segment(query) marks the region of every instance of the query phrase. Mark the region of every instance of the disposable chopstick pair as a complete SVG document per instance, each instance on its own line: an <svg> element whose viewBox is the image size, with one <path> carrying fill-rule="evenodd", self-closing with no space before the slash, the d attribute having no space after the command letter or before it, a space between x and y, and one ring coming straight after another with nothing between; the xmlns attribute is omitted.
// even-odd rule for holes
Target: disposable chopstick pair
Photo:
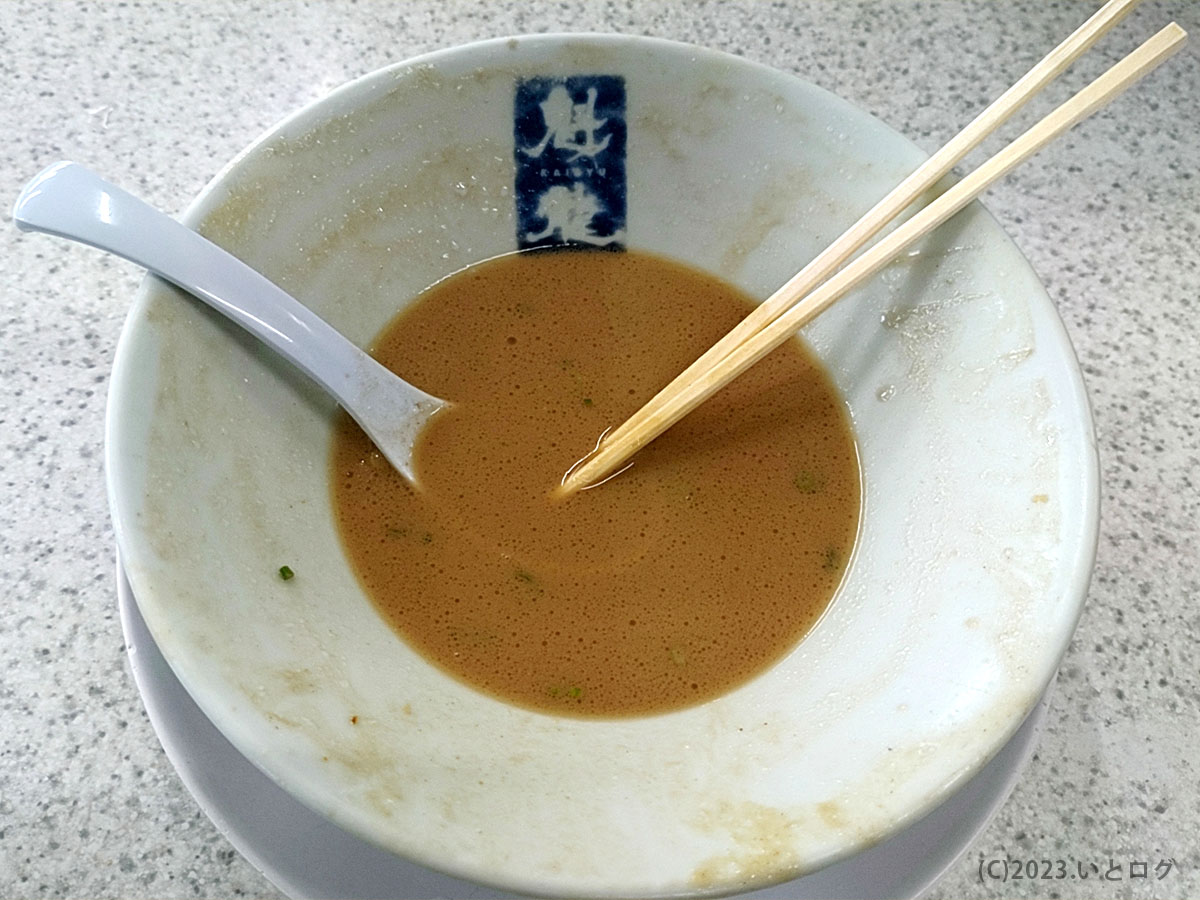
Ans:
<svg viewBox="0 0 1200 900"><path fill-rule="evenodd" d="M1051 80L1130 11L1139 0L1111 0L1107 4L821 254L616 430L606 435L593 452L563 476L562 492L569 493L601 482L642 447L776 347L823 310L894 259L903 250L949 218L1013 168L1108 102L1176 52L1187 34L1173 22L942 195L834 275L835 270Z"/></svg>

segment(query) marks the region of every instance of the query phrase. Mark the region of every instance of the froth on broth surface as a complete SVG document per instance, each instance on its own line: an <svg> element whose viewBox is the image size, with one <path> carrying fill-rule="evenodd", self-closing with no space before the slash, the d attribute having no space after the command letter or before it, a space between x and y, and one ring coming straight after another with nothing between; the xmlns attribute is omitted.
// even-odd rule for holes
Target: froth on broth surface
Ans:
<svg viewBox="0 0 1200 900"><path fill-rule="evenodd" d="M550 496L568 467L744 316L752 306L739 291L698 271L647 254L585 251L530 251L481 263L436 284L384 331L372 352L395 372L455 405L435 416L419 440L416 460L420 489L414 489L388 465L347 416L339 423L332 460L334 505L346 551L369 596L400 635L434 664L481 690L526 708L578 716L623 716L664 712L711 699L763 671L793 648L826 607L843 574L857 530L860 489L857 455L846 411L825 373L800 341L791 340L640 452L631 468L609 482L561 501Z"/></svg>

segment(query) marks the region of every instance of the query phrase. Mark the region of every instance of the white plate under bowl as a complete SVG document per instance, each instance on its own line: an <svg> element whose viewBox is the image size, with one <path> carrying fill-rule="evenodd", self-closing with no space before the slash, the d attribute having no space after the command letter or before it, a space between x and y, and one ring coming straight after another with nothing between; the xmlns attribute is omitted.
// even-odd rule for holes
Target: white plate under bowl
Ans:
<svg viewBox="0 0 1200 900"><path fill-rule="evenodd" d="M131 668L153 727L185 786L228 841L276 886L294 900L409 900L418 896L448 900L494 900L518 896L438 873L400 858L358 838L296 801L240 754L198 708L171 671L145 625L119 560L117 578L119 608ZM925 817L877 846L805 877L741 895L746 900L904 900L922 895L964 854L1011 793L1036 748L1049 703L1044 697L1001 751L965 785Z"/></svg>
<svg viewBox="0 0 1200 900"><path fill-rule="evenodd" d="M803 335L827 366L854 419L864 479L863 526L842 587L826 615L792 653L742 687L706 704L662 716L591 722L528 712L481 694L429 664L391 630L368 601L342 551L330 511L328 462L335 408L297 373L213 314L150 278L135 302L118 350L112 382L106 460L118 545L141 611L158 647L199 707L241 753L309 808L386 850L449 874L511 891L559 896L696 896L749 889L804 875L883 841L942 803L1005 746L1051 681L1082 607L1096 547L1098 486L1094 437L1080 370L1050 299L1019 251L980 205L973 205L807 328ZM355 341L366 344L419 290L463 265L514 249L529 230L513 174L561 140L564 159L582 145L571 121L625 128L624 157L598 173L621 174L621 242L702 268L761 298L768 295L922 160L921 151L869 115L801 80L724 54L647 38L572 35L511 38L441 52L364 77L287 120L229 165L183 217L274 279ZM590 85L623 98L589 119ZM521 113L534 138L516 130L518 97L546 95ZM558 199L582 215L584 194L559 187ZM276 574L284 562L299 574L286 584Z"/></svg>

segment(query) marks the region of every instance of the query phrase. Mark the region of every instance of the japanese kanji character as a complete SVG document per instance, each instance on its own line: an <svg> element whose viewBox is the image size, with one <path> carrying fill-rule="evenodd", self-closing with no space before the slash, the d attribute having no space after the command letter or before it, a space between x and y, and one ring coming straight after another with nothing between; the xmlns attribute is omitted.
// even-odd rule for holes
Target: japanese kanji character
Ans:
<svg viewBox="0 0 1200 900"><path fill-rule="evenodd" d="M595 117L597 89L593 87L588 89L586 103L576 104L565 87L556 85L540 105L546 125L546 131L541 141L532 149L521 149L532 158L540 157L548 145L568 152L567 161L579 156L595 157L608 146L612 135L607 135L601 140L597 140L597 133L608 120Z"/></svg>
<svg viewBox="0 0 1200 900"><path fill-rule="evenodd" d="M593 194L582 183L571 186L555 185L548 188L539 201L536 214L548 222L542 231L527 233L526 240L532 242L541 240L551 235L564 242L571 241L599 245L613 242L613 238L601 238L596 235L594 220L596 214L602 211L602 207Z"/></svg>

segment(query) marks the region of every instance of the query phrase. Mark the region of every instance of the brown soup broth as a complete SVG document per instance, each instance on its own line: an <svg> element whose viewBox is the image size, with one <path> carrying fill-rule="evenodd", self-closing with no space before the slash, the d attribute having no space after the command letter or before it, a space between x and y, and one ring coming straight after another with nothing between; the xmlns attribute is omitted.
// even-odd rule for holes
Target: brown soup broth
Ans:
<svg viewBox="0 0 1200 900"><path fill-rule="evenodd" d="M747 681L789 652L825 610L842 577L858 528L861 474L846 407L818 362L799 340L789 341L640 452L631 468L609 482L563 501L550 497L568 467L748 313L752 302L738 290L699 271L637 252L531 251L482 262L434 285L382 333L372 353L401 376L454 403L428 424L416 448L420 489L414 489L387 464L347 416L339 423L332 457L334 506L345 549L370 598L402 638L440 668L483 691L526 708L571 715L607 717L659 713L706 701Z"/></svg>

